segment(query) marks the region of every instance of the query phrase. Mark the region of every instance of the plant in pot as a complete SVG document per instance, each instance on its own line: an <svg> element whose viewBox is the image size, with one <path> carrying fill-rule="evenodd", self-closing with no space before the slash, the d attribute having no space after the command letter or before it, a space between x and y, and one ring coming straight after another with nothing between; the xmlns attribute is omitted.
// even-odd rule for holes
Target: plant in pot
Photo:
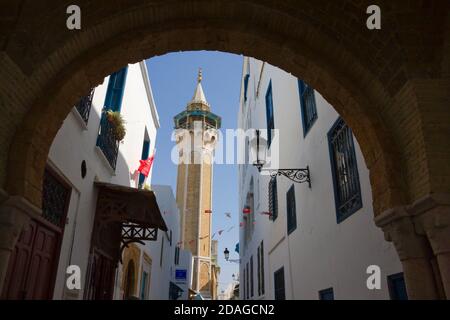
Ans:
<svg viewBox="0 0 450 320"><path fill-rule="evenodd" d="M115 111L107 110L109 111L106 111L107 120L112 124L112 132L114 136L115 139L120 142L125 138L126 133L125 122L122 116L119 112Z"/></svg>

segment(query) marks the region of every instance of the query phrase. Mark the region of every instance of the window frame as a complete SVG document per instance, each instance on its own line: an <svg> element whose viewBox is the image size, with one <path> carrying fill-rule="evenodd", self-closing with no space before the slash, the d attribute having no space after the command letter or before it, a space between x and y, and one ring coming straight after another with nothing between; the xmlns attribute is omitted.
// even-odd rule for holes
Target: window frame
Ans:
<svg viewBox="0 0 450 320"><path fill-rule="evenodd" d="M141 291L140 296L142 301L143 300L147 298L147 285L149 277L149 275L147 271L143 271L142 274L141 287Z"/></svg>
<svg viewBox="0 0 450 320"><path fill-rule="evenodd" d="M128 65L123 68L111 74L109 78L108 85L105 98L104 107L107 110L111 110L116 112L120 112L121 110L125 88L127 77L128 69ZM115 94L118 94L116 98Z"/></svg>
<svg viewBox="0 0 450 320"><path fill-rule="evenodd" d="M286 296L285 279L284 266L275 271L274 274L274 300L286 300ZM283 288L277 288L277 276L280 274L282 274L282 287ZM278 297L279 291L282 289L283 291L282 299L279 295Z"/></svg>
<svg viewBox="0 0 450 320"><path fill-rule="evenodd" d="M287 230L289 236L293 231L297 230L297 220L296 201L295 186L293 183L286 194L286 200L287 222ZM291 207L293 204L293 208Z"/></svg>
<svg viewBox="0 0 450 320"><path fill-rule="evenodd" d="M325 289L321 290L318 292L319 298L319 300L326 301L336 300L335 299L334 291L333 287L332 287ZM330 294L332 295L332 299L324 299L325 295L329 295Z"/></svg>
<svg viewBox="0 0 450 320"><path fill-rule="evenodd" d="M269 211L271 214L270 218L273 222L277 219L278 215L278 192L277 177L275 176L270 179L269 184Z"/></svg>
<svg viewBox="0 0 450 320"><path fill-rule="evenodd" d="M273 93L272 82L270 79L268 87L266 91L265 99L266 109L266 114L267 136L267 141L268 145L267 148L270 149L271 145L273 139L272 132L275 128L274 110L273 97ZM270 113L269 115L269 111L270 109Z"/></svg>
<svg viewBox="0 0 450 320"><path fill-rule="evenodd" d="M248 300L250 298L249 277L249 262L247 262L246 265L246 299Z"/></svg>
<svg viewBox="0 0 450 320"><path fill-rule="evenodd" d="M317 106L315 96L315 90L301 79L298 79L299 98L303 132L304 137L306 137L308 133L315 123L318 118ZM311 119L307 119L309 114L309 109L308 111L305 96L308 94L312 94L313 110L313 115Z"/></svg>
<svg viewBox="0 0 450 320"><path fill-rule="evenodd" d="M177 245L175 248L174 260L174 264L177 265L179 265L180 249L181 248Z"/></svg>
<svg viewBox="0 0 450 320"><path fill-rule="evenodd" d="M250 297L253 298L254 296L254 271L253 258L253 254L250 258Z"/></svg>
<svg viewBox="0 0 450 320"><path fill-rule="evenodd" d="M144 139L142 147L141 160L147 160L149 156L151 143L149 139ZM142 188L146 177L141 173L139 173L139 179L138 184L139 188Z"/></svg>
<svg viewBox="0 0 450 320"><path fill-rule="evenodd" d="M247 92L248 94L248 88L250 75L248 72L244 77L244 102L247 102L248 98Z"/></svg>
<svg viewBox="0 0 450 320"><path fill-rule="evenodd" d="M406 288L406 283L404 277L404 272L401 272L387 276L387 280L389 293L389 296L391 300L407 300L409 299ZM395 286L394 282L399 280L400 278L403 282L403 283L405 290L404 294L405 294L406 299L402 299L402 298L398 296L397 289L398 287Z"/></svg>
<svg viewBox="0 0 450 320"><path fill-rule="evenodd" d="M342 222L361 209L363 205L361 190L361 184L359 176L358 163L356 155L356 150L352 131L341 117L337 119L327 134L329 147L330 164L331 168L336 214L336 219L338 224ZM338 127L342 127L339 131L348 130L346 134L350 137L347 143L349 148L348 152L347 159L351 159L354 165L349 171L353 176L353 183L355 186L354 194L346 200L347 202L356 197L359 202L347 211L342 211L341 208L346 204L340 202L340 189L342 184L338 178L338 172L336 166L337 165L335 157L335 148L333 142L333 134L337 129Z"/></svg>
<svg viewBox="0 0 450 320"><path fill-rule="evenodd" d="M265 293L264 272L264 250L263 239L257 249L257 264L258 270L257 268L258 282L258 296L263 296Z"/></svg>
<svg viewBox="0 0 450 320"><path fill-rule="evenodd" d="M164 241L165 239L164 234L161 239L160 257L160 267L161 269L163 265L164 247Z"/></svg>

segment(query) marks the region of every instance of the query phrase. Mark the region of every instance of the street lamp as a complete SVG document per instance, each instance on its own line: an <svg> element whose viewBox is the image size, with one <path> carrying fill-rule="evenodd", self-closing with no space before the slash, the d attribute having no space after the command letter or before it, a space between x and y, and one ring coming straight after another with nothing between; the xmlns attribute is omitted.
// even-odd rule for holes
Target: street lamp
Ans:
<svg viewBox="0 0 450 320"><path fill-rule="evenodd" d="M227 262L229 259L229 255L230 253L228 249L226 247L224 251L225 259Z"/></svg>
<svg viewBox="0 0 450 320"><path fill-rule="evenodd" d="M311 183L309 167L298 169L264 169L263 167L266 163L266 158L267 146L265 141L261 141L260 136L260 130L256 129L256 161L252 164L257 168L259 172L264 171L268 171L272 178L283 175L292 181L296 183L302 183L307 182L310 189L311 187Z"/></svg>

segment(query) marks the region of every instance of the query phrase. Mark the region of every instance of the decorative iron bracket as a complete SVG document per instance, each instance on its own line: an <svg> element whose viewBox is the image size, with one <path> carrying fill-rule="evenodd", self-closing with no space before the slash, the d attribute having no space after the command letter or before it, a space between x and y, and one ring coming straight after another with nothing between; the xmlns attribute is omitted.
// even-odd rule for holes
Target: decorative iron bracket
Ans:
<svg viewBox="0 0 450 320"><path fill-rule="evenodd" d="M303 183L307 182L310 189L311 187L311 183L309 167L308 165L306 168L302 169L268 169L258 168L260 172L261 171L265 171L269 172L271 177L274 178L277 176L284 176L296 183Z"/></svg>
<svg viewBox="0 0 450 320"><path fill-rule="evenodd" d="M228 259L228 262L235 263L240 263L241 259Z"/></svg>
<svg viewBox="0 0 450 320"><path fill-rule="evenodd" d="M139 243L145 245L144 241L156 241L158 233L158 228L154 228L142 227L138 225L129 223L124 223L121 228L122 238L122 244L120 250L119 259L122 264L122 253L124 249L129 247L129 244L134 243Z"/></svg>

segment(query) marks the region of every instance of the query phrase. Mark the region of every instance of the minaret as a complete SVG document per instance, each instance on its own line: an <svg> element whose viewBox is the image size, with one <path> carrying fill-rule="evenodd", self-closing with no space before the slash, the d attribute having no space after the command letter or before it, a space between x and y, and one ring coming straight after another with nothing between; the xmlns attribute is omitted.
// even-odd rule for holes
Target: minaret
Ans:
<svg viewBox="0 0 450 320"><path fill-rule="evenodd" d="M212 215L212 177L214 149L217 141L217 132L221 124L221 118L210 111L210 106L206 100L201 83L202 79L202 72L200 68L198 76L197 84L193 98L187 105L186 110L175 116L174 120L176 132L175 136L179 154L176 199L181 212L181 232L182 246L192 252L193 260L193 274L191 286L193 290L200 291L205 298L211 297L211 281L211 249Z"/></svg>

